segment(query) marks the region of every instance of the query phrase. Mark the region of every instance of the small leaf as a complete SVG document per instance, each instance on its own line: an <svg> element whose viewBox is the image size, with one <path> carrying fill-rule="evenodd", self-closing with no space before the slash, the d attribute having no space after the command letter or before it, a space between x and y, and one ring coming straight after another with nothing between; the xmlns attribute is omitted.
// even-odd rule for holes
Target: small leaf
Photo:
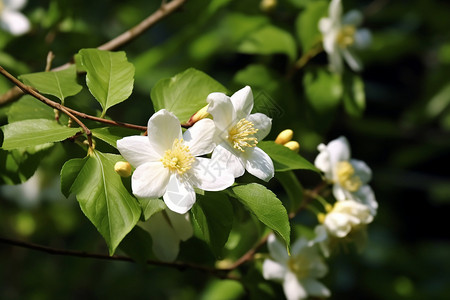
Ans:
<svg viewBox="0 0 450 300"><path fill-rule="evenodd" d="M118 140L124 137L134 135L138 135L142 132L137 130L132 129L117 127L104 127L100 128L96 128L91 130L93 136L98 138L102 140L112 146L116 148L118 148L116 144Z"/></svg>
<svg viewBox="0 0 450 300"><path fill-rule="evenodd" d="M104 238L109 248L109 253L112 255L121 241L132 229L138 221L141 213L141 209L136 199L132 197L123 185L120 176L114 172L114 164L123 159L120 155L106 154L97 151L93 151L91 155L83 159L74 159L67 162L63 167L61 173L62 190L64 194L74 193L78 201L83 212L94 225Z"/></svg>
<svg viewBox="0 0 450 300"><path fill-rule="evenodd" d="M6 150L29 147L49 143L61 141L74 135L81 130L78 128L70 128L59 124L55 121L44 119L34 119L32 120L27 120L11 123L6 125L1 128L4 134L4 140L2 148Z"/></svg>
<svg viewBox="0 0 450 300"><path fill-rule="evenodd" d="M40 93L52 95L60 99L64 103L65 98L78 94L82 90L82 86L77 83L76 78L77 75L75 66L70 66L69 68L59 71L45 72L41 72L22 75L19 77L24 83L33 87L37 89Z"/></svg>
<svg viewBox="0 0 450 300"><path fill-rule="evenodd" d="M209 94L213 92L221 92L226 93L227 89L215 80L204 73L195 69L191 68L170 78L160 80L152 89L151 96L155 112L165 108L175 114L182 123L186 122L192 115L202 108L207 105L206 99Z"/></svg>
<svg viewBox="0 0 450 300"><path fill-rule="evenodd" d="M239 44L238 51L249 54L261 54L266 55L279 53L286 54L291 62L295 60L297 53L297 48L294 37L288 32L272 25L267 25L251 33Z"/></svg>
<svg viewBox="0 0 450 300"><path fill-rule="evenodd" d="M300 13L296 21L296 25L297 35L302 47L304 53L308 51L316 45L321 42L322 35L319 29L319 21L322 17L326 17L328 12L328 2L319 0L320 1L312 1L307 4L305 10Z"/></svg>
<svg viewBox="0 0 450 300"><path fill-rule="evenodd" d="M346 112L350 115L356 117L361 117L365 109L365 98L364 83L360 76L349 72L344 75L344 93L343 97L344 105Z"/></svg>
<svg viewBox="0 0 450 300"><path fill-rule="evenodd" d="M261 185L254 183L236 186L231 189L235 194L238 200L257 217L260 221L279 234L286 242L289 248L290 242L290 227L288 215L285 208L273 192Z"/></svg>
<svg viewBox="0 0 450 300"><path fill-rule="evenodd" d="M316 172L320 172L316 167L304 158L297 153L282 145L277 144L271 141L262 141L258 143L258 147L259 147L271 157L274 163L275 171L280 172L298 169L304 169L311 170Z"/></svg>
<svg viewBox="0 0 450 300"><path fill-rule="evenodd" d="M217 257L221 256L223 248L228 239L233 222L233 208L227 196L222 193L216 193L206 192L205 196L197 195L197 200L191 210L193 216L193 220L200 230L202 236L201 237L205 242L209 244L212 250Z"/></svg>
<svg viewBox="0 0 450 300"><path fill-rule="evenodd" d="M143 198L138 198L138 201L142 209L144 220L145 221L146 221L154 214L163 210L166 208L165 202L159 199Z"/></svg>
<svg viewBox="0 0 450 300"><path fill-rule="evenodd" d="M108 108L125 100L131 95L134 82L134 75L135 69L133 65L127 61L125 52L112 52L95 49L83 49L79 51L81 61L87 72L86 82L89 89L92 94L102 106L104 115Z"/></svg>

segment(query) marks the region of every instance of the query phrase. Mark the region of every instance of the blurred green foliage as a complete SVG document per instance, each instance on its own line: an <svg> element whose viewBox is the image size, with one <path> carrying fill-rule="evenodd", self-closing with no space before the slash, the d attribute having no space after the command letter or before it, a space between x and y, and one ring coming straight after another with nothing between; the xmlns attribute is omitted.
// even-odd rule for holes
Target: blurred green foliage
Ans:
<svg viewBox="0 0 450 300"><path fill-rule="evenodd" d="M355 157L364 160L373 169L374 177L372 183L380 208L374 223L369 226L369 243L360 256L352 251L335 256L330 262L330 272L324 280L336 299L448 299L450 295L450 242L444 221L450 211L450 176L448 171L450 144L450 20L450 2L442 0L391 1L387 0L362 1L344 0L344 10L361 9L365 15L364 25L374 34L372 46L360 54L365 66L360 79L351 73L346 74L344 88L333 88L334 77L322 69L327 62L324 52L313 58L303 69L288 77L293 63L308 45L312 45L317 28L304 29L307 18L314 19L318 9L324 1L304 0L281 0L271 13L261 12L258 0L189 0L185 6L121 49L135 66L135 87L127 106L120 104L109 109L110 116L116 120L144 125L153 111L149 96L157 81L193 67L206 73L232 91L250 84L255 96L255 107L268 101L274 105L267 113L273 120L273 128L268 138L273 140L282 129L291 128L301 145L300 153L312 161L317 153L316 144L344 135L348 137ZM118 298L148 299L245 299L246 295L241 285L235 282L221 281L194 270L179 270L135 264L58 256L0 244L0 299ZM15 38L0 32L0 65L15 75L44 71L47 52L55 52L54 67L66 63L82 48L96 47L132 27L159 7L160 1L132 0L128 1L45 0L29 2L23 12L30 18L34 28L29 34ZM8 156L1 150L0 157L18 165L40 163L41 194L21 193L6 186L0 189L0 236L24 239L53 247L99 253L108 252L104 241L79 208L74 198L65 199L54 180L64 162L64 152L69 151L81 158L83 153L64 142L36 155L31 149L24 155ZM181 260L214 262L214 255L200 239L195 238L181 244ZM98 114L98 108L83 91L71 106L93 114ZM233 231L226 245L238 247L244 253L259 237L249 235L244 242ZM6 111L18 110L31 99L25 97L16 103L0 108L1 125L6 124ZM267 281L260 290L261 297L270 298L282 288ZM232 228L237 232L256 226L249 215L237 216L241 228ZM294 171L306 187L312 187L318 178L301 171ZM1 183L22 182L32 174L12 174L7 178L1 178ZM289 197L274 179L269 186L282 200ZM307 95L319 92L324 95L321 103L312 103ZM5 93L12 85L0 77L0 91ZM247 265L250 283L259 273ZM300 216L305 224L312 223L309 216ZM109 148L106 143L97 147Z"/></svg>

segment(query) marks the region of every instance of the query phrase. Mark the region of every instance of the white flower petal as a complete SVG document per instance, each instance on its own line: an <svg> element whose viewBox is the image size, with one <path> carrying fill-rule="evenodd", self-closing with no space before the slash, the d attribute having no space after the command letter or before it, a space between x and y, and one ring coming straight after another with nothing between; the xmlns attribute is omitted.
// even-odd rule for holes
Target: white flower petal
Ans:
<svg viewBox="0 0 450 300"><path fill-rule="evenodd" d="M342 238L346 236L351 231L352 227L352 223L350 220L352 216L340 213L328 213L325 219L324 224L327 228L328 231L333 235L337 237ZM353 219L357 219L353 221L359 222L358 221L358 219L353 217Z"/></svg>
<svg viewBox="0 0 450 300"><path fill-rule="evenodd" d="M165 211L170 221L170 223L173 229L180 240L185 241L193 236L193 228L190 219L189 213L184 214L180 214L173 212L169 209L166 209Z"/></svg>
<svg viewBox="0 0 450 300"><path fill-rule="evenodd" d="M220 191L225 189L231 186L234 182L234 175L230 171L217 161L213 159L204 158L198 157L192 171L194 175L193 182L195 186L203 190L210 191Z"/></svg>
<svg viewBox="0 0 450 300"><path fill-rule="evenodd" d="M265 115L266 114L258 113L257 113L249 115L246 119L249 121L253 123L255 128L258 129L257 133L253 136L257 138L258 142L259 141L263 140L269 133L271 129L272 123L272 119Z"/></svg>
<svg viewBox="0 0 450 300"><path fill-rule="evenodd" d="M297 278L296 275L290 272L287 272L283 284L283 288L285 295L288 300L293 300L304 299L308 297L307 291L305 289L301 284Z"/></svg>
<svg viewBox="0 0 450 300"><path fill-rule="evenodd" d="M330 157L330 161L333 166L335 166L338 162L343 161L347 161L349 160L351 156L350 151L350 147L348 141L345 137L342 136L332 141L327 145L327 147Z"/></svg>
<svg viewBox="0 0 450 300"><path fill-rule="evenodd" d="M375 216L378 208L378 204L375 197L374 193L372 189L369 185L363 185L359 190L354 193L353 192L354 200L355 200L360 202L364 204L369 208L372 215L373 216Z"/></svg>
<svg viewBox="0 0 450 300"><path fill-rule="evenodd" d="M330 71L333 72L341 74L343 72L344 68L343 60L342 57L341 52L340 50L336 48L329 52L326 53L328 53L329 65Z"/></svg>
<svg viewBox="0 0 450 300"><path fill-rule="evenodd" d="M147 162L137 167L132 176L132 190L134 195L141 198L159 198L165 193L167 185L169 181L170 174L168 169L164 167L161 162Z"/></svg>
<svg viewBox="0 0 450 300"><path fill-rule="evenodd" d="M181 181L176 174L172 174L168 183L166 192L163 197L165 203L169 209L179 214L183 214L190 210L194 203L196 199L195 192L192 186L188 181Z"/></svg>
<svg viewBox="0 0 450 300"><path fill-rule="evenodd" d="M339 184L335 183L332 188L332 190L333 194L336 199L336 200L341 201L353 199L355 197L352 197L350 193L340 186Z"/></svg>
<svg viewBox="0 0 450 300"><path fill-rule="evenodd" d="M243 175L245 171L245 167L244 162L241 158L234 153L234 150L228 149L230 148L227 143L222 143L215 148L212 154L211 158L213 165L218 164L217 168L221 168L221 170L227 170L232 173L235 178Z"/></svg>
<svg viewBox="0 0 450 300"><path fill-rule="evenodd" d="M318 281L312 278L306 278L301 280L301 283L305 289L308 295L319 297L329 297L332 295L331 294L328 288L324 285Z"/></svg>
<svg viewBox="0 0 450 300"><path fill-rule="evenodd" d="M359 177L363 184L365 184L370 181L372 176L372 172L369 166L363 161L355 159L351 159L350 162L353 167L355 171L355 175Z"/></svg>
<svg viewBox="0 0 450 300"><path fill-rule="evenodd" d="M142 227L147 230L150 234L152 238L152 249L155 255L159 260L167 262L173 262L178 255L179 251L179 246L180 240L177 234L169 224L163 214L163 212L158 212L151 217L146 223L142 223Z"/></svg>
<svg viewBox="0 0 450 300"><path fill-rule="evenodd" d="M213 116L214 120L216 126L219 131L224 131L228 132L228 128L233 125L238 121L240 121L236 119L236 113L230 98L222 93L212 93L207 96L207 101L209 104L208 108L208 112Z"/></svg>
<svg viewBox="0 0 450 300"><path fill-rule="evenodd" d="M318 27L322 34L325 34L331 30L333 24L330 18L324 17L319 20L319 25Z"/></svg>
<svg viewBox="0 0 450 300"><path fill-rule="evenodd" d="M1 14L0 18L1 20L0 25L2 29L9 32L14 35L20 35L25 33L29 31L30 27L30 23L28 19L21 13L16 11L10 10L4 10Z"/></svg>
<svg viewBox="0 0 450 300"><path fill-rule="evenodd" d="M362 24L363 18L363 16L361 12L357 10L352 10L348 12L343 16L342 21L343 24L352 25L356 27L358 27Z"/></svg>
<svg viewBox="0 0 450 300"><path fill-rule="evenodd" d="M20 10L24 7L27 2L27 0L2 0L4 7L4 9L11 10Z"/></svg>
<svg viewBox="0 0 450 300"><path fill-rule="evenodd" d="M251 88L249 86L245 86L245 87L236 92L230 97L232 103L235 110L237 119L239 120L248 116L252 110L254 102Z"/></svg>
<svg viewBox="0 0 450 300"><path fill-rule="evenodd" d="M274 234L270 234L268 238L267 245L270 254L272 258L273 258L278 262L284 265L286 264L289 258L289 256L287 252L286 246L278 240Z"/></svg>
<svg viewBox="0 0 450 300"><path fill-rule="evenodd" d="M137 167L147 162L158 161L162 157L157 154L146 136L130 136L121 139L117 141L117 147L123 157L133 166Z"/></svg>
<svg viewBox="0 0 450 300"><path fill-rule="evenodd" d="M281 280L285 277L287 270L285 266L281 264L270 259L265 259L262 268L263 268L262 272L264 279L269 280Z"/></svg>
<svg viewBox="0 0 450 300"><path fill-rule="evenodd" d="M309 243L307 239L303 238L298 238L291 246L291 255L296 255L302 251L306 246L307 248Z"/></svg>
<svg viewBox="0 0 450 300"><path fill-rule="evenodd" d="M193 156L199 156L210 153L212 152L215 146L214 139L215 130L216 130L214 123L211 119L203 119L199 121L183 133L183 138L186 145L189 146L190 152Z"/></svg>
<svg viewBox="0 0 450 300"><path fill-rule="evenodd" d="M357 57L351 49L347 48L343 49L342 48L342 52L343 56L347 63L353 71L357 72L361 71L363 67L362 64L361 60Z"/></svg>
<svg viewBox="0 0 450 300"><path fill-rule="evenodd" d="M370 45L372 41L372 37L371 32L367 29L362 28L362 29L357 30L355 34L355 42L353 46L358 49L364 49L370 46Z"/></svg>
<svg viewBox="0 0 450 300"><path fill-rule="evenodd" d="M336 23L341 21L342 13L342 9L343 11L341 0L332 0L329 6L329 17Z"/></svg>
<svg viewBox="0 0 450 300"><path fill-rule="evenodd" d="M264 181L269 181L274 175L274 167L273 163L271 159L264 151L257 147L247 149L243 154L246 160L245 163L245 169L251 174Z"/></svg>
<svg viewBox="0 0 450 300"><path fill-rule="evenodd" d="M325 176L328 180L332 180L333 179L332 172L332 166L330 161L330 157L327 148L322 144L318 146L321 151L316 157L314 162L315 166L323 172L324 172ZM323 147L319 147L321 146L323 146Z"/></svg>
<svg viewBox="0 0 450 300"><path fill-rule="evenodd" d="M182 139L182 133L180 123L177 117L172 113L164 109L162 109L157 112L149 119L148 124L148 138L152 146L159 155L163 156L165 151L172 148L173 143L175 139Z"/></svg>

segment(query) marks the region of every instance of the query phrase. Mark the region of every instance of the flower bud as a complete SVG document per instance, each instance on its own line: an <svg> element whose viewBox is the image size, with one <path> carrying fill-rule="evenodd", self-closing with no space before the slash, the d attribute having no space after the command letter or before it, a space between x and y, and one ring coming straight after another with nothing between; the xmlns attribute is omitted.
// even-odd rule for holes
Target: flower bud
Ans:
<svg viewBox="0 0 450 300"><path fill-rule="evenodd" d="M264 12L270 12L274 10L276 8L277 4L277 0L262 0L260 3L260 9Z"/></svg>
<svg viewBox="0 0 450 300"><path fill-rule="evenodd" d="M193 115L191 117L188 121L187 123L190 127L198 121L209 116L210 115L207 111L209 104L207 105L198 111Z"/></svg>
<svg viewBox="0 0 450 300"><path fill-rule="evenodd" d="M290 141L286 143L285 142L284 146L295 152L298 152L300 147L299 143L296 141Z"/></svg>
<svg viewBox="0 0 450 300"><path fill-rule="evenodd" d="M122 177L129 177L131 174L132 169L130 163L124 161L120 161L116 163L114 167L115 172L118 174Z"/></svg>
<svg viewBox="0 0 450 300"><path fill-rule="evenodd" d="M275 140L275 143L283 145L292 140L293 135L293 131L291 129L288 129L284 130L279 134Z"/></svg>

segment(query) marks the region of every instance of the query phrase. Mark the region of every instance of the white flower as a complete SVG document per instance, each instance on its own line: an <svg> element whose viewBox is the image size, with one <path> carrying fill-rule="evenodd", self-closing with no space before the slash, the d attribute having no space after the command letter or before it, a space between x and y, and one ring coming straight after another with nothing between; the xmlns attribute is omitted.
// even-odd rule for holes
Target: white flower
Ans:
<svg viewBox="0 0 450 300"><path fill-rule="evenodd" d="M319 215L319 220L322 224L315 227L316 237L314 241L315 242L319 243L322 251L327 258L333 249L341 242L355 242L359 249L362 249L365 242L365 231L366 225L372 222L374 218L370 211L369 207L359 202L351 200L345 200L343 201L337 201L331 210L325 215Z"/></svg>
<svg viewBox="0 0 450 300"><path fill-rule="evenodd" d="M329 6L329 17L322 18L319 22L319 28L323 36L323 45L324 49L328 55L331 72L343 73L343 57L353 71L360 71L362 68L362 64L358 58L354 53L353 49L361 49L367 47L371 41L371 35L369 30L365 29L356 29L362 22L362 14L359 12L354 10L349 12L342 18L342 5L341 0L332 0Z"/></svg>
<svg viewBox="0 0 450 300"><path fill-rule="evenodd" d="M315 160L316 167L323 171L326 179L333 183L333 194L337 200L341 201L346 200L353 200L358 201L368 206L372 215L375 215L378 205L371 187L367 184L370 180L372 175L371 169L362 160L351 159L350 148L347 139L342 136L332 141L328 145L320 144L318 147L319 153Z"/></svg>
<svg viewBox="0 0 450 300"><path fill-rule="evenodd" d="M24 15L17 11L24 7L26 3L26 0L0 0L0 27L4 30L14 35L20 35L26 33L30 28L30 23L28 19Z"/></svg>
<svg viewBox="0 0 450 300"><path fill-rule="evenodd" d="M271 119L265 115L261 113L250 114L253 107L253 96L250 87L246 86L229 97L222 93L212 93L206 98L209 104L208 111L213 117L214 122L218 131L218 145L214 150L211 158L215 161L219 162L236 177L243 175L246 170L253 175L263 180L268 181L274 176L274 168L273 163L269 156L257 146L258 141L263 139L270 132L271 126Z"/></svg>
<svg viewBox="0 0 450 300"><path fill-rule="evenodd" d="M268 247L270 254L273 259L266 259L263 264L263 277L268 280L277 280L283 282L283 288L285 295L288 300L305 299L308 295L320 297L330 297L330 292L323 284L316 280L316 278L321 278L327 273L328 269L322 258L319 254L315 246L310 246L307 240L303 238L299 239L292 245L291 252L291 256L288 255L285 245L277 240L272 233L268 240Z"/></svg>
<svg viewBox="0 0 450 300"><path fill-rule="evenodd" d="M141 223L141 226L149 232L152 238L152 250L156 257L162 261L169 262L173 262L178 255L180 241L185 241L193 236L193 228L189 217L189 213L181 214L175 213L168 209L167 209L153 215L147 222ZM161 200L153 200L157 202Z"/></svg>
<svg viewBox="0 0 450 300"><path fill-rule="evenodd" d="M209 119L204 119L197 122L183 134L179 121L176 116L166 110L162 109L153 115L148 122L148 136L130 136L117 141L117 146L122 156L136 168L132 176L132 190L134 195L141 198L158 198L162 196L167 207L173 211L182 214L187 212L196 201L194 187L210 191L220 191L234 184L234 178L232 174L213 165L211 160L207 158L197 157L211 152L215 145L213 141L215 129L213 121Z"/></svg>

